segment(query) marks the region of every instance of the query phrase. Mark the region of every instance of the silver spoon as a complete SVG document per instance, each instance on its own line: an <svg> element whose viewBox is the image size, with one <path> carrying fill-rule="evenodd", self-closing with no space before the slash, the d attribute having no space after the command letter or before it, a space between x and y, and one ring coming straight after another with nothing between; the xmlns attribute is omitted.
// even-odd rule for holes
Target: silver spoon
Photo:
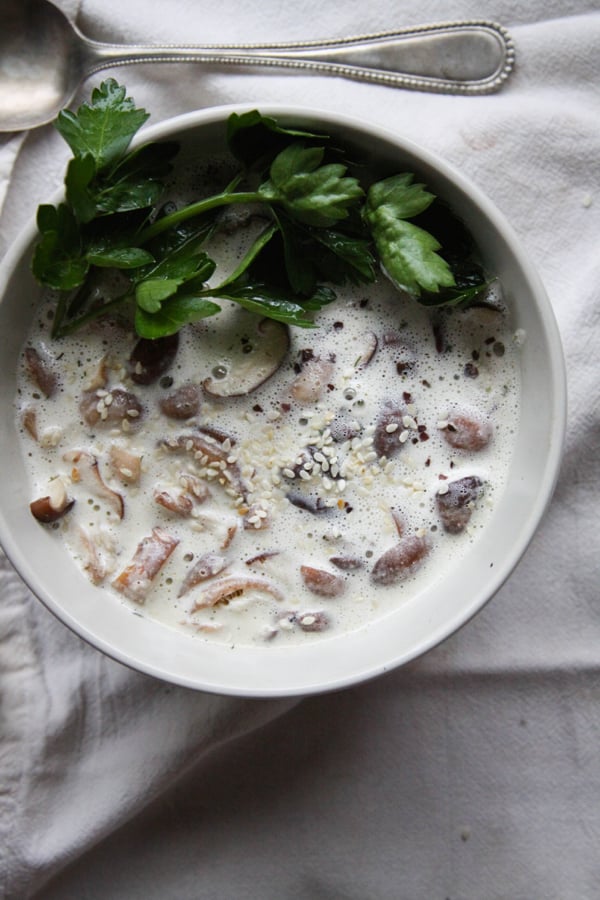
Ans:
<svg viewBox="0 0 600 900"><path fill-rule="evenodd" d="M194 62L220 66L224 65L292 68L412 89L464 94L488 93L498 89L511 71L514 60L513 44L505 29L491 22L460 22L426 26L343 39L263 45L210 44L205 46L131 46L102 43L87 38L50 0L2 0L2 18L0 32L0 131L17 131L37 127L54 119L60 110L69 104L83 79L102 69L137 62Z"/></svg>

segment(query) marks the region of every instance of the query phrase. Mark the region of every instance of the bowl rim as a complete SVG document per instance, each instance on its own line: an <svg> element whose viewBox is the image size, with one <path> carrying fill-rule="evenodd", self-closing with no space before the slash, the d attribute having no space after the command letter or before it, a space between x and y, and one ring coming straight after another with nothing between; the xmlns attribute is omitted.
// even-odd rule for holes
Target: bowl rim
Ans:
<svg viewBox="0 0 600 900"><path fill-rule="evenodd" d="M549 356L551 379L549 386L551 433L538 490L522 524L518 537L493 574L455 614L433 629L407 652L387 657L363 667L355 667L315 683L298 681L284 685L267 682L260 684L224 684L206 677L202 679L167 669L166 665L133 656L130 650L117 646L97 634L64 608L48 587L33 575L0 505L0 542L16 571L38 599L63 623L88 643L109 657L135 670L177 685L211 693L243 697L266 697L301 696L332 691L370 680L420 657L464 626L497 592L512 573L528 547L549 504L557 482L564 447L567 416L567 386L565 361L557 321L541 279L508 220L476 183L436 153L404 137L396 131L365 119L316 107L267 102L226 104L187 112L143 127L132 142L132 148L146 142L172 138L179 132L225 122L229 115L257 109L264 115L271 115L283 121L312 121L344 131L360 132L397 147L402 152L419 158L423 165L439 173L443 181L453 185L464 194L502 237L537 301L537 312L542 323ZM3 298L11 273L29 249L37 231L34 218L20 232L0 264L0 303ZM65 195L62 187L47 201L55 203ZM281 649L269 647L269 654L290 654L290 648ZM357 637L345 635L346 642L352 649ZM372 630L370 624L360 632Z"/></svg>

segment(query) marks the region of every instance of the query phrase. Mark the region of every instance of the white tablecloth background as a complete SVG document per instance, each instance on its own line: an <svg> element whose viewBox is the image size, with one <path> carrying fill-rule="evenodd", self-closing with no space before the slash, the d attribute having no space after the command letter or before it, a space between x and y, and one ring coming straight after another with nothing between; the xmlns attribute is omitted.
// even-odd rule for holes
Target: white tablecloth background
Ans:
<svg viewBox="0 0 600 900"><path fill-rule="evenodd" d="M222 0L216 5L192 0L60 0L87 34L103 41L158 42L295 40L361 33L431 21L488 17L509 27L517 47L517 71L500 93L480 98L430 95L307 75L233 73L179 65L139 66L112 71L157 121L175 113L221 103L282 101L344 110L393 128L447 158L483 188L511 221L542 275L562 331L569 372L570 412L564 464L555 498L532 545L510 580L483 612L447 642L412 665L362 686L304 700L251 701L209 696L157 682L105 658L61 625L28 592L4 558L0 558L0 894L7 898L114 900L483 900L593 900L600 897L600 377L600 14L598 0L444 0L347 2ZM52 127L25 135L0 136L0 253L61 182L68 150ZM76 99L89 96L89 82Z"/></svg>

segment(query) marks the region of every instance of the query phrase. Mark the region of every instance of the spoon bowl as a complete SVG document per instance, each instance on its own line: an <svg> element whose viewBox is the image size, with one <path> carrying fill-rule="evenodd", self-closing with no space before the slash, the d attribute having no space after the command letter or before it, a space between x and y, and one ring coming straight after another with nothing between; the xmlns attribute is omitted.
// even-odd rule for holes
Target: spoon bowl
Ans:
<svg viewBox="0 0 600 900"><path fill-rule="evenodd" d="M500 89L514 65L514 46L505 28L490 22L462 22L440 24L340 39L279 44L212 44L204 46L135 46L101 43L88 38L49 0L4 0L2 28L0 32L0 131L9 132L31 129L51 122L61 109L69 105L82 81L101 69L138 62L193 62L216 66L258 66L319 73L411 89L467 94L487 93Z"/></svg>

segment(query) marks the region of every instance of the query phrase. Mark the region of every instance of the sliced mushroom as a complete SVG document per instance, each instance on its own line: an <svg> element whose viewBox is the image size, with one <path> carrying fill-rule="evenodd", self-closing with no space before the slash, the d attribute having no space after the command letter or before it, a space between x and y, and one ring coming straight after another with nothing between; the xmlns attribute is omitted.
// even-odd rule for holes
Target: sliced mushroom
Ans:
<svg viewBox="0 0 600 900"><path fill-rule="evenodd" d="M124 514L124 503L122 495L108 487L103 480L99 468L98 461L94 455L86 451L74 450L64 454L62 459L72 464L71 477L74 482L80 482L98 498L103 501L122 519Z"/></svg>
<svg viewBox="0 0 600 900"><path fill-rule="evenodd" d="M226 567L227 562L225 557L213 552L208 552L199 558L187 573L182 584L178 594L179 597L183 596L200 583L219 574Z"/></svg>
<svg viewBox="0 0 600 900"><path fill-rule="evenodd" d="M342 577L330 572L310 566L302 565L300 570L305 586L313 593L319 596L329 598L339 596L345 589L346 585L345 581Z"/></svg>
<svg viewBox="0 0 600 900"><path fill-rule="evenodd" d="M484 484L478 476L467 476L451 482L446 482L438 491L436 495L436 503L444 530L451 534L458 534L462 532L471 518L473 506L483 491Z"/></svg>
<svg viewBox="0 0 600 900"><path fill-rule="evenodd" d="M256 316L241 315L228 322L224 334L218 336L216 346L216 357L220 360L213 368L211 375L203 381L202 387L211 397L222 398L247 395L266 382L280 367L289 349L289 332L287 326L282 323L269 319L256 320Z"/></svg>
<svg viewBox="0 0 600 900"><path fill-rule="evenodd" d="M28 407L23 411L22 418L22 425L26 432L36 441L38 441L37 412L33 407Z"/></svg>
<svg viewBox="0 0 600 900"><path fill-rule="evenodd" d="M364 561L358 557L346 555L339 555L337 556L330 557L329 562L337 568L343 571L353 571L364 567Z"/></svg>
<svg viewBox="0 0 600 900"><path fill-rule="evenodd" d="M317 611L306 611L302 612L292 611L278 616L277 620L278 630L290 631L297 625L302 630L306 632L321 632L330 627L330 619L322 610ZM270 634L269 637L275 636Z"/></svg>
<svg viewBox="0 0 600 900"><path fill-rule="evenodd" d="M200 408L200 402L198 388L192 384L185 384L167 396L160 399L159 405L163 414L172 419L179 420L189 419L197 414Z"/></svg>
<svg viewBox="0 0 600 900"><path fill-rule="evenodd" d="M329 617L322 611L317 611L313 612L305 612L296 614L296 619L297 623L301 629L306 632L321 632L326 630L330 625Z"/></svg>
<svg viewBox="0 0 600 900"><path fill-rule="evenodd" d="M404 429L404 421L407 414L406 408L392 401L386 401L380 411L375 426L373 441L374 448L378 456L384 456L389 459L396 455L402 447L399 437Z"/></svg>
<svg viewBox="0 0 600 900"><path fill-rule="evenodd" d="M113 475L126 484L136 484L140 481L142 457L116 444L112 444L109 451L109 461Z"/></svg>
<svg viewBox="0 0 600 900"><path fill-rule="evenodd" d="M113 560L109 560L97 541L90 535L86 529L79 527L78 532L79 540L82 552L82 565L92 583L98 585L102 583L112 569Z"/></svg>
<svg viewBox="0 0 600 900"><path fill-rule="evenodd" d="M449 417L443 429L443 435L448 444L455 449L465 450L471 452L477 452L488 446L493 434L493 428L490 422L465 414L457 414Z"/></svg>
<svg viewBox="0 0 600 900"><path fill-rule="evenodd" d="M430 545L426 538L418 536L408 536L401 539L399 543L388 550L377 560L372 570L371 577L374 583L381 585L389 585L405 579L412 574L422 564L430 549Z"/></svg>
<svg viewBox="0 0 600 900"><path fill-rule="evenodd" d="M153 383L165 373L173 363L179 347L179 335L177 333L168 336L154 339L139 338L130 356L130 375L135 384L146 385Z"/></svg>
<svg viewBox="0 0 600 900"><path fill-rule="evenodd" d="M356 369L359 371L367 367L375 355L377 351L379 343L377 335L373 332L370 331L363 334L364 346L356 364Z"/></svg>
<svg viewBox="0 0 600 900"><path fill-rule="evenodd" d="M138 604L143 604L154 580L178 544L178 540L159 527L155 527L150 535L143 538L138 545L131 561L126 567L112 582L114 588Z"/></svg>
<svg viewBox="0 0 600 900"><path fill-rule="evenodd" d="M58 378L47 356L41 354L35 347L27 347L24 352L25 360L28 370L33 380L37 386L47 398L53 397L58 385Z"/></svg>
<svg viewBox="0 0 600 900"><path fill-rule="evenodd" d="M184 472L179 475L179 482L192 497L197 504L203 503L209 498L210 494L209 488L202 479L190 473Z"/></svg>
<svg viewBox="0 0 600 900"><path fill-rule="evenodd" d="M105 355L99 360L96 371L85 388L89 391L94 391L106 388L108 381L108 361L106 355Z"/></svg>
<svg viewBox="0 0 600 900"><path fill-rule="evenodd" d="M332 359L314 356L310 356L303 364L301 369L291 385L291 393L295 401L302 405L309 405L319 401L327 389L328 385L332 380L335 364Z"/></svg>
<svg viewBox="0 0 600 900"><path fill-rule="evenodd" d="M194 505L192 500L189 495L184 492L174 492L157 489L153 493L154 501L165 509L180 517L188 517L192 515Z"/></svg>
<svg viewBox="0 0 600 900"><path fill-rule="evenodd" d="M276 550L269 551L263 551L245 560L246 566L262 565L268 560L273 558L278 555L280 551Z"/></svg>
<svg viewBox="0 0 600 900"><path fill-rule="evenodd" d="M198 431L190 431L177 436L163 440L161 444L167 451L190 453L199 464L205 466L214 465L220 472L217 482L231 487L242 497L246 496L247 488L242 477L239 467L236 462L230 462L231 450L213 438Z"/></svg>
<svg viewBox="0 0 600 900"><path fill-rule="evenodd" d="M329 514L333 512L333 507L326 502L322 497L309 495L298 492L288 492L285 496L290 503L298 508L308 512L314 515Z"/></svg>
<svg viewBox="0 0 600 900"><path fill-rule="evenodd" d="M39 521L45 524L49 524L55 522L71 510L74 505L75 500L68 497L65 485L61 478L55 478L50 482L48 494L30 503L30 509L34 517Z"/></svg>
<svg viewBox="0 0 600 900"><path fill-rule="evenodd" d="M102 390L96 391L87 391L83 393L79 406L80 412L87 425L94 426L101 424L112 425L126 421L131 426L140 421L144 411L143 407L136 395L121 388L115 388L109 391Z"/></svg>
<svg viewBox="0 0 600 900"><path fill-rule="evenodd" d="M269 580L262 578L239 575L233 575L218 580L203 592L195 603L193 611L203 608L214 606L221 603L227 603L249 591L267 594L279 601L283 601L283 595L279 588Z"/></svg>

